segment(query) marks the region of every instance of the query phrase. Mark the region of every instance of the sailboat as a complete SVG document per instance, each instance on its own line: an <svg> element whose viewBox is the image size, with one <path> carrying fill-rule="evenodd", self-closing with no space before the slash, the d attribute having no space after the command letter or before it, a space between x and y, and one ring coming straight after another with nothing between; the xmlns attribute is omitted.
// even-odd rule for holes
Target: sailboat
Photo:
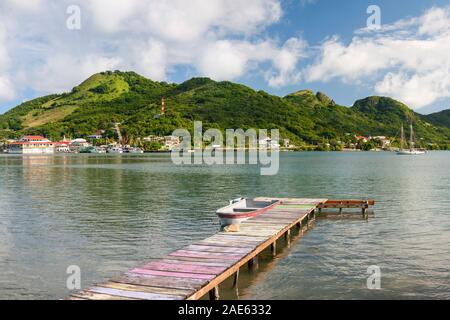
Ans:
<svg viewBox="0 0 450 320"><path fill-rule="evenodd" d="M406 143L405 142L405 135L403 125L403 123L401 127L401 144L400 148L397 152L398 155L419 155L426 154L426 150L424 149L419 149L414 147L415 144L414 139L414 133L412 123L411 121L410 128L410 138L409 149L405 149L404 147Z"/></svg>

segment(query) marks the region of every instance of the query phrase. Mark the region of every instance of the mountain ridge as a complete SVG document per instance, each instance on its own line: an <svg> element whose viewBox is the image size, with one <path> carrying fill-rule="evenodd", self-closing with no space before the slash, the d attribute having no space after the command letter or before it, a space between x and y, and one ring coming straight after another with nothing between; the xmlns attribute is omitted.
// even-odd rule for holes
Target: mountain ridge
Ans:
<svg viewBox="0 0 450 320"><path fill-rule="evenodd" d="M415 112L402 103L391 98L374 96L358 100L350 107L338 105L324 93L305 89L297 91L283 97L271 95L261 90L257 91L247 86L227 81L217 81L202 77L192 78L179 84L153 81L131 71L106 71L93 75L67 93L43 96L23 103L0 116L0 138L12 138L26 133L43 134L56 140L63 136L86 136L98 130L105 130L108 136L114 137L111 123L120 121L124 136L140 137L152 134L167 135L177 128L191 128L193 119L203 121L205 129L215 127L220 129L233 128L278 128L282 137L287 138L301 145L316 145L326 140L345 141L349 136L360 135L376 135L397 136L401 124L413 121L417 135L422 138L423 143L431 143L446 147L450 144L450 127L446 116L443 121L438 115L422 115ZM166 111L164 117L159 117L162 95L166 101ZM441 111L443 115L447 116L447 111Z"/></svg>

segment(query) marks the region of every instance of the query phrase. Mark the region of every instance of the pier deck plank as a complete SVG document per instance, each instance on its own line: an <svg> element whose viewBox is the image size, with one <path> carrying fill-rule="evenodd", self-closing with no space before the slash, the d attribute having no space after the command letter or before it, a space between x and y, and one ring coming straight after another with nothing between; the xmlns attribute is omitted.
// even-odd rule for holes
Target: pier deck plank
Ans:
<svg viewBox="0 0 450 320"><path fill-rule="evenodd" d="M285 198L274 198L260 197L256 200L281 200L280 204L253 218L241 223L239 232L227 232L221 231L212 236L189 245L158 259L153 259L143 266L132 269L122 275L102 284L98 284L88 289L74 293L67 299L82 300L102 299L145 300L199 299L226 279L238 271L240 267L248 262L273 243L294 226L306 219L318 208L330 207L334 206L338 208L343 205L354 206L369 204L373 206L373 201L347 202L343 200L331 201L327 204L327 199Z"/></svg>

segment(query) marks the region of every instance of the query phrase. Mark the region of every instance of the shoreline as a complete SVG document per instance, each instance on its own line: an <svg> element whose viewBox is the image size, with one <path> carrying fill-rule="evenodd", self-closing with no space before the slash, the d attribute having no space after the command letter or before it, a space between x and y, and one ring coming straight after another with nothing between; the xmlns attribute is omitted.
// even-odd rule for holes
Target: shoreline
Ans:
<svg viewBox="0 0 450 320"><path fill-rule="evenodd" d="M107 156L141 156L144 154L171 154L171 151L143 151L145 152L140 154L130 153L47 153L25 154L14 154L10 153L0 152L0 155L15 156L67 156L84 155ZM331 150L327 151L321 150L279 150L280 153L395 153L397 150L376 150L378 151L372 150ZM450 150L427 150L427 153L436 152L446 152L450 151ZM234 149L234 151L241 151L241 149ZM247 152L250 150L246 149L245 151ZM227 151L225 149L221 151ZM256 149L251 151L256 151ZM190 154L194 154L193 152Z"/></svg>

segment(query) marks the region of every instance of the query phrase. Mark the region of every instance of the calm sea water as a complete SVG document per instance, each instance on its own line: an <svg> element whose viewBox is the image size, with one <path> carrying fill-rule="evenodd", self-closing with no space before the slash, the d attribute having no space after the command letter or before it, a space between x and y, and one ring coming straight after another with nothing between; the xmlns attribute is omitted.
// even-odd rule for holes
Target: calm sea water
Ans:
<svg viewBox="0 0 450 320"><path fill-rule="evenodd" d="M156 258L215 233L219 225L214 211L236 196L269 196L327 198L372 198L376 199L375 216L368 221L356 219L320 219L302 238L294 237L290 247L282 246L280 254L273 260L268 253L262 256L259 273L242 272L238 293L226 282L221 289L223 298L260 299L380 299L450 298L450 152L433 152L427 155L414 157L398 156L392 153L281 153L280 173L275 176L260 176L258 166L174 166L169 155L98 155L16 156L0 155L0 299L56 299L65 297L69 292L66 288L66 269L70 264L81 267L83 287L105 280L152 258ZM367 269L371 264L381 267L381 290L369 290L366 285Z"/></svg>

